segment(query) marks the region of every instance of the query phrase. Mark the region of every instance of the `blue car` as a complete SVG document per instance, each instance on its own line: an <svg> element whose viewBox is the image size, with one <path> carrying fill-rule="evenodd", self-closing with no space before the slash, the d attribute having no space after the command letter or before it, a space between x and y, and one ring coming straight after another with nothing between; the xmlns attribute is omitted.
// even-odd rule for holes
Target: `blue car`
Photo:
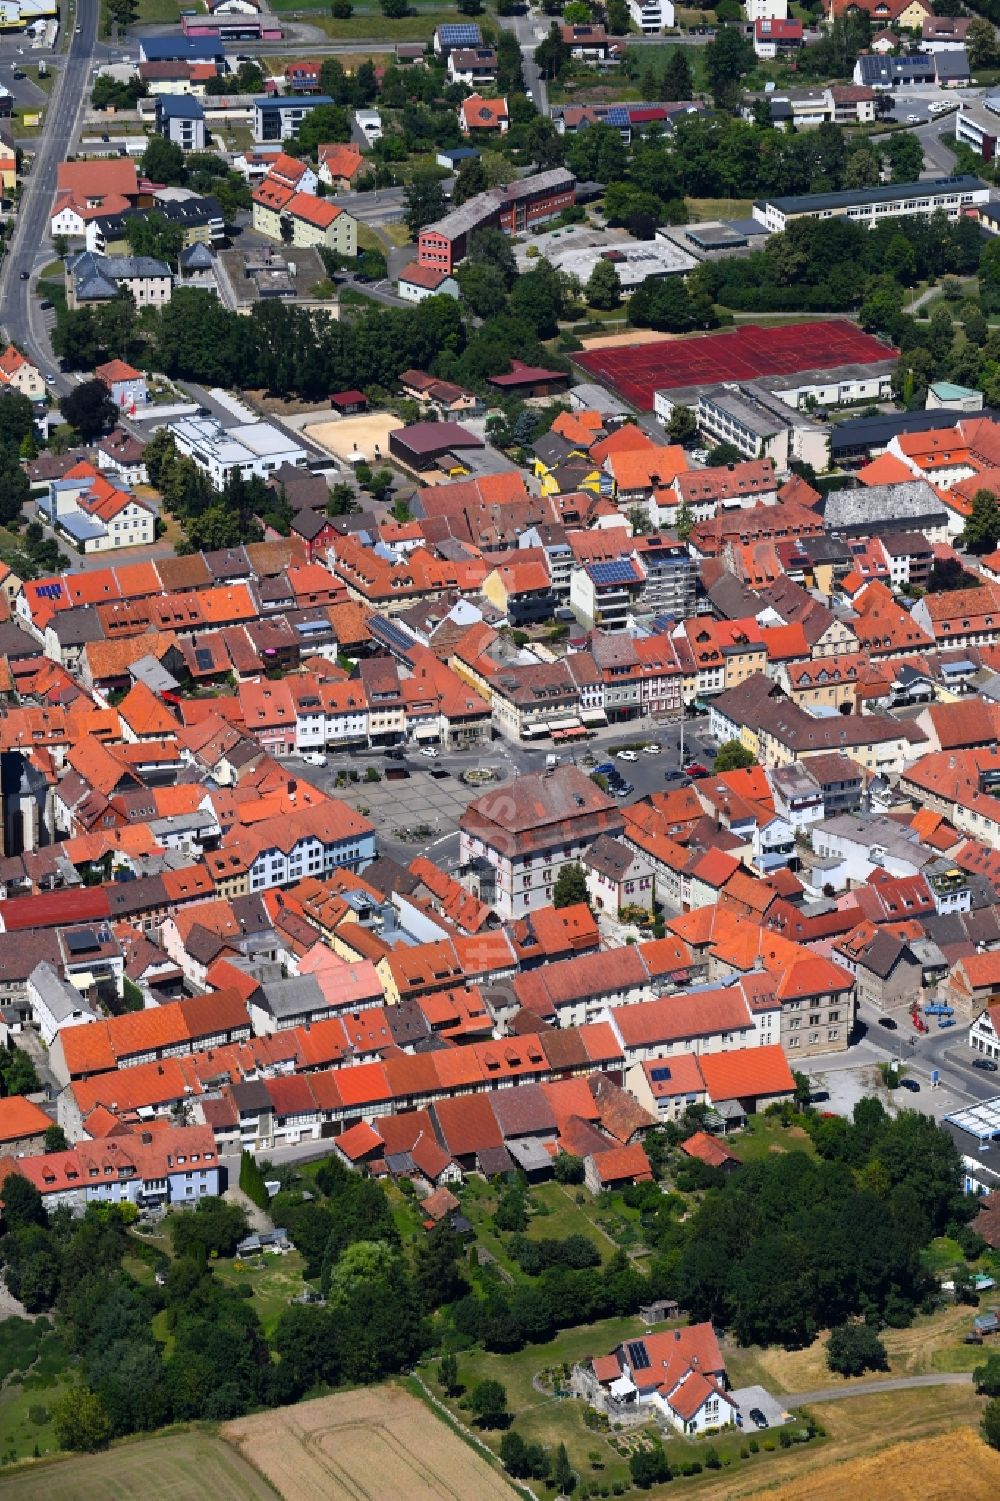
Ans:
<svg viewBox="0 0 1000 1501"><path fill-rule="evenodd" d="M616 768L613 762L606 761L601 763L594 768L594 774L599 774L603 776L608 776L616 772Z"/></svg>

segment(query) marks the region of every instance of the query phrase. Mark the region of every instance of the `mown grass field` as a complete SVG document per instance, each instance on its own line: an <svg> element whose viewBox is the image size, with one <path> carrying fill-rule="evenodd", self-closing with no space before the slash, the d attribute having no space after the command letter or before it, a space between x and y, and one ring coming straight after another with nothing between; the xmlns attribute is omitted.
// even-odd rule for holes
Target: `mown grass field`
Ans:
<svg viewBox="0 0 1000 1501"><path fill-rule="evenodd" d="M903 1377L934 1372L970 1370L986 1358L990 1348L963 1345L963 1336L968 1332L975 1310L968 1305L947 1306L928 1316L918 1316L908 1329L883 1329L879 1334L886 1348L890 1367L887 1376ZM855 1384L855 1378L845 1378L830 1371L826 1363L826 1332L805 1349L795 1351L761 1347L726 1348L727 1369L734 1386L762 1383L776 1393L794 1393ZM870 1373L861 1380L878 1380L878 1373ZM937 1401L938 1391L927 1395L929 1400Z"/></svg>
<svg viewBox="0 0 1000 1501"><path fill-rule="evenodd" d="M155 1497L157 1501L278 1501L278 1493L235 1449L211 1434L195 1430L122 1443L103 1453L73 1457L52 1463L35 1464L11 1474L0 1474L0 1496L6 1501L80 1501L129 1501L142 1496Z"/></svg>

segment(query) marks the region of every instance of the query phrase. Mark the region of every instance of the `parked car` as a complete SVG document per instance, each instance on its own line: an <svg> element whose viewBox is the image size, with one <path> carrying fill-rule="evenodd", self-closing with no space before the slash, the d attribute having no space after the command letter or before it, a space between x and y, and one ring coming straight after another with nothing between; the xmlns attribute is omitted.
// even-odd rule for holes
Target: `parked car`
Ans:
<svg viewBox="0 0 1000 1501"><path fill-rule="evenodd" d="M921 1086L915 1079L903 1077L899 1082L901 1087L906 1089L911 1092L919 1092Z"/></svg>
<svg viewBox="0 0 1000 1501"><path fill-rule="evenodd" d="M327 764L327 756L323 753L319 751L308 751L303 754L303 760L308 764L319 767L325 767Z"/></svg>
<svg viewBox="0 0 1000 1501"><path fill-rule="evenodd" d="M685 771L679 768L669 768L664 772L665 780L669 781L684 780L687 775Z"/></svg>
<svg viewBox="0 0 1000 1501"><path fill-rule="evenodd" d="M701 777L709 775L708 768L702 763L697 761L693 761L684 767L685 773L691 777Z"/></svg>
<svg viewBox="0 0 1000 1501"><path fill-rule="evenodd" d="M385 750L385 755L387 759L398 760L404 759L405 753L403 747L390 747Z"/></svg>
<svg viewBox="0 0 1000 1501"><path fill-rule="evenodd" d="M612 790L615 796L620 797L628 797L634 792L634 788L632 784L623 781L615 785Z"/></svg>
<svg viewBox="0 0 1000 1501"><path fill-rule="evenodd" d="M878 1020L878 1025L889 1030L897 1030L897 1022L893 1019L889 1017L880 1017Z"/></svg>
<svg viewBox="0 0 1000 1501"><path fill-rule="evenodd" d="M759 1407L750 1408L749 1416L758 1429L766 1429L770 1426L767 1417Z"/></svg>
<svg viewBox="0 0 1000 1501"><path fill-rule="evenodd" d="M652 742L643 746L643 752L648 755L660 755L662 748L658 743L652 743Z"/></svg>
<svg viewBox="0 0 1000 1501"><path fill-rule="evenodd" d="M993 1073L998 1071L998 1063L991 1058L979 1057L972 1060L972 1067L984 1071Z"/></svg>
<svg viewBox="0 0 1000 1501"><path fill-rule="evenodd" d="M950 1016L941 1016L938 1023L939 1029L952 1027L956 1024L954 1018Z"/></svg>
<svg viewBox="0 0 1000 1501"><path fill-rule="evenodd" d="M435 747L427 745L421 748L419 753L422 757L430 759L436 759L440 753Z"/></svg>
<svg viewBox="0 0 1000 1501"><path fill-rule="evenodd" d="M594 769L594 774L598 774L606 777L616 773L616 769L612 761L605 761L598 764Z"/></svg>
<svg viewBox="0 0 1000 1501"><path fill-rule="evenodd" d="M616 754L616 759L625 762L636 762L638 758L637 752L630 749L621 749Z"/></svg>

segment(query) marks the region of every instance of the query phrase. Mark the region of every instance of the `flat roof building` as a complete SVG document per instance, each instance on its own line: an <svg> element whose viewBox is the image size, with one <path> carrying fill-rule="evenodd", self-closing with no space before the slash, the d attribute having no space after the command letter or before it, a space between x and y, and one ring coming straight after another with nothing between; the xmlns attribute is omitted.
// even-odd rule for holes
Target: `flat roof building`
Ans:
<svg viewBox="0 0 1000 1501"><path fill-rule="evenodd" d="M842 216L871 228L882 219L920 214L929 215L942 209L949 219L957 219L962 212L989 201L991 189L980 179L970 174L921 181L823 193L775 197L756 201L753 206L753 217L773 232L782 232L790 221L807 216L826 218Z"/></svg>
<svg viewBox="0 0 1000 1501"><path fill-rule="evenodd" d="M230 475L237 473L247 479L255 475L266 478L286 463L299 467L306 463L309 453L280 428L265 422L245 423L226 430L215 418L185 418L171 424L169 429L179 452L192 460L209 475L217 489L222 489Z"/></svg>

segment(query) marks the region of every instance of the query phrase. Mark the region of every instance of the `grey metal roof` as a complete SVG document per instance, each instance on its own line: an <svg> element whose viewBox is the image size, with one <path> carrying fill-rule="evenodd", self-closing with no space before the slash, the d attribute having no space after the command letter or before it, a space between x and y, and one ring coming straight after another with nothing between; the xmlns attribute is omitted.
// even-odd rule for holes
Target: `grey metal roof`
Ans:
<svg viewBox="0 0 1000 1501"><path fill-rule="evenodd" d="M574 175L565 168L554 168L474 196L428 227L451 239L455 239L478 228L490 212L538 193L553 191L561 187L568 187L576 181Z"/></svg>
<svg viewBox="0 0 1000 1501"><path fill-rule="evenodd" d="M942 523L947 521L948 511L929 483L922 479L900 483L836 490L827 494L824 511L824 522L827 529L835 531L839 528L850 527L881 521L898 528L899 522L940 518Z"/></svg>
<svg viewBox="0 0 1000 1501"><path fill-rule="evenodd" d="M917 197L987 190L987 186L981 179L970 174L936 178L919 182L887 184L865 189L848 189L835 192L771 197L757 201L763 206L766 202L785 214L802 214L848 207L852 205L875 204Z"/></svg>

